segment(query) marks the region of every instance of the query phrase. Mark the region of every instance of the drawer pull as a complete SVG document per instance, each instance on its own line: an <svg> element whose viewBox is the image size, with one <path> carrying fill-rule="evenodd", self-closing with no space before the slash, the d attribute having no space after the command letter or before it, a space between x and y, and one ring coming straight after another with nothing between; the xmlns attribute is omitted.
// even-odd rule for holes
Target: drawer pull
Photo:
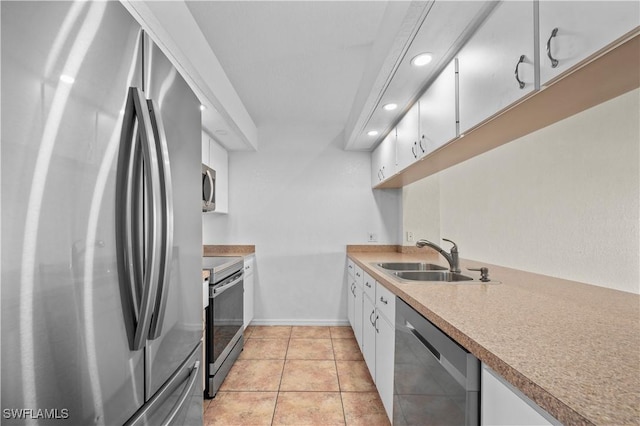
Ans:
<svg viewBox="0 0 640 426"><path fill-rule="evenodd" d="M388 301L386 299L385 300L383 296L381 296L380 299L381 302L385 304L388 304Z"/></svg>

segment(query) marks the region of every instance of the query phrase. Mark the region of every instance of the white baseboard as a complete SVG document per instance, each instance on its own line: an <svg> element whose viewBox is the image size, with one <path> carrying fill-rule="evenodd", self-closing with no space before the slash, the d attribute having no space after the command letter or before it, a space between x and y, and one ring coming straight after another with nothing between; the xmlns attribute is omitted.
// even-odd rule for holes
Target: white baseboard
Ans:
<svg viewBox="0 0 640 426"><path fill-rule="evenodd" d="M282 319L271 319L267 320L263 319L253 319L249 325L258 325L263 326L268 325L275 326L273 325L288 326L345 326L349 325L348 320L316 320Z"/></svg>

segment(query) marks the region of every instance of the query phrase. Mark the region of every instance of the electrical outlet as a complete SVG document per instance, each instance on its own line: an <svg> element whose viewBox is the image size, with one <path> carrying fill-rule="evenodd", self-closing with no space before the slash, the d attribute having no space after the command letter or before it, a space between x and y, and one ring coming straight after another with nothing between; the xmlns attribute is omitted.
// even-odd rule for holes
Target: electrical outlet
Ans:
<svg viewBox="0 0 640 426"><path fill-rule="evenodd" d="M406 234L406 238L407 242L413 242L414 240L413 233L411 231L407 231Z"/></svg>
<svg viewBox="0 0 640 426"><path fill-rule="evenodd" d="M378 237L376 233L372 232L369 232L368 235L368 242L376 242L378 241Z"/></svg>

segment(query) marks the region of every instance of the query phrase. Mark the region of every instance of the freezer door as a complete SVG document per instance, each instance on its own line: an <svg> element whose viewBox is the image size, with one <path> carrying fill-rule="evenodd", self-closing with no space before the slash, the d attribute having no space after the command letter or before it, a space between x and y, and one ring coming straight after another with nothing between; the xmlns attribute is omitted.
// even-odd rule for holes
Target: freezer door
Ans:
<svg viewBox="0 0 640 426"><path fill-rule="evenodd" d="M2 236L1 259L2 298L1 323L2 424L124 424L144 403L144 351L131 352L127 340L117 271L115 235L115 170L127 89L141 84L139 49L140 28L119 2L45 2L1 2L1 138L2 142L1 173Z"/></svg>
<svg viewBox="0 0 640 426"><path fill-rule="evenodd" d="M172 238L166 238L164 244L172 244L171 250L162 249L161 253L170 255L159 282L158 295L147 348L147 397L154 395L199 342L202 335L202 292L194 290L201 282L202 235L201 230L201 124L200 103L184 80L159 48L145 35L145 64L144 89L146 97L151 100L150 104L156 121L159 145L164 141L168 150L165 157L169 164L164 164L164 182L170 195L169 208L172 212Z"/></svg>
<svg viewBox="0 0 640 426"><path fill-rule="evenodd" d="M124 426L132 426L203 425L202 355L202 346L200 342L185 360L156 393L152 399L133 417Z"/></svg>

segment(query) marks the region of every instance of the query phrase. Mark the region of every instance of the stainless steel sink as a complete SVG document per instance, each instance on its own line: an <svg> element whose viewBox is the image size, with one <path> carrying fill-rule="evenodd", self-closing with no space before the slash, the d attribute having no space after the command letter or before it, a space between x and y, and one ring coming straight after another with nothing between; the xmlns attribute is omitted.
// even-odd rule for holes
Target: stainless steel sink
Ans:
<svg viewBox="0 0 640 426"><path fill-rule="evenodd" d="M474 278L459 273L455 273L448 271L400 271L392 274L401 279L412 281L428 281L451 282L470 281L474 281Z"/></svg>
<svg viewBox="0 0 640 426"><path fill-rule="evenodd" d="M422 271L441 270L446 271L448 268L438 265L429 263L419 262L389 262L387 263L376 263L376 265L382 268L387 270L400 271Z"/></svg>

